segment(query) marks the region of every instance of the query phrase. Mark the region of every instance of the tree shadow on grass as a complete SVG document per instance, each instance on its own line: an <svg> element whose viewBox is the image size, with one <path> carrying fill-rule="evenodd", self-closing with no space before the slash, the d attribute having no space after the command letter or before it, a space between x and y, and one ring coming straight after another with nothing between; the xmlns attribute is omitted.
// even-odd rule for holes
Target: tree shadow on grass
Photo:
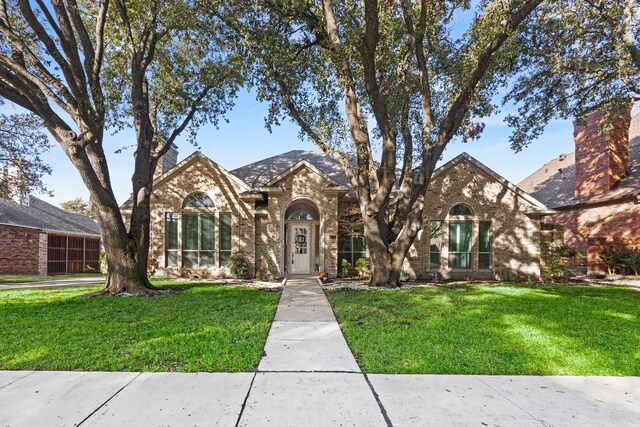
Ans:
<svg viewBox="0 0 640 427"><path fill-rule="evenodd" d="M330 296L348 341L364 370L370 372L413 373L591 375L640 375L640 293L633 290L613 288L593 288L569 286L536 287L526 286L503 286L495 287L475 285L464 289L417 289L384 293L374 292L335 293Z"/></svg>

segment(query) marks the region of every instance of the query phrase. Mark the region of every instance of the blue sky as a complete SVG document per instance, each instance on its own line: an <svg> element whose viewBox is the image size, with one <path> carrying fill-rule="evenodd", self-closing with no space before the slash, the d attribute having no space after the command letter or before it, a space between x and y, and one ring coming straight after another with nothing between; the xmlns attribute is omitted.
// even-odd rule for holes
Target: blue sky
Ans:
<svg viewBox="0 0 640 427"><path fill-rule="evenodd" d="M212 126L203 127L198 134L198 143L202 152L228 170L271 156L295 149L316 150L314 145L299 138L297 125L287 121L269 133L263 125L268 106L257 101L252 93L241 93L233 111L228 114L229 123L222 123L218 129ZM510 181L516 183L556 156L573 151L573 124L569 121L553 121L541 137L517 155L509 147L508 138L511 130L502 122L502 114L485 119L486 127L481 139L468 143L452 142L445 151L443 163L465 151ZM78 197L88 200L88 193L75 169L58 145L53 147L43 158L53 167L53 174L44 178L48 189L54 192L53 197L38 195L54 205ZM114 191L119 202L125 202L131 191L131 175L133 168L133 149L115 155L114 150L134 143L134 131L128 130L119 134L106 136L105 143ZM179 160L184 159L197 148L182 139L178 141Z"/></svg>

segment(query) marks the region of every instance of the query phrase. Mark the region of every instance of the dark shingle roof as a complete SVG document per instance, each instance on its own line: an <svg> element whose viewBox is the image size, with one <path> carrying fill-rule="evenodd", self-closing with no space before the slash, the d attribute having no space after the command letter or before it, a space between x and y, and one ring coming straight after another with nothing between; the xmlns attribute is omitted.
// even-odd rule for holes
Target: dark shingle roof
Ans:
<svg viewBox="0 0 640 427"><path fill-rule="evenodd" d="M89 217L65 211L31 195L29 206L17 204L5 199L0 198L0 224L37 228L46 230L71 234L86 234L99 236L100 232L95 220Z"/></svg>
<svg viewBox="0 0 640 427"><path fill-rule="evenodd" d="M315 151L301 150L294 150L252 163L231 171L231 173L241 179L248 185L254 188L263 186L270 181L301 161L306 160L321 171L325 173L343 186L350 186L344 170L338 162L324 153Z"/></svg>
<svg viewBox="0 0 640 427"><path fill-rule="evenodd" d="M562 155L546 164L518 184L519 187L550 207L554 208L588 202L596 202L614 200L619 198L638 194L640 190L640 113L632 118L629 134L629 175L622 180L607 193L589 198L574 199L575 183L575 157L574 153Z"/></svg>

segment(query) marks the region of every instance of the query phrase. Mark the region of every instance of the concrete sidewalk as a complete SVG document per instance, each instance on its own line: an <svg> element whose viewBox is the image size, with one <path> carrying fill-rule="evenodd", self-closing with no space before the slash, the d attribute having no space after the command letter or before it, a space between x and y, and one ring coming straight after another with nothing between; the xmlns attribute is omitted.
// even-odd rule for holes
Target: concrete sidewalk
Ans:
<svg viewBox="0 0 640 427"><path fill-rule="evenodd" d="M501 426L640 426L640 377L564 377L436 375L366 375L361 372L342 335L327 300L315 280L294 279L286 284L265 348L265 352L257 373L137 373L0 371L0 426L61 426L74 425L113 426L206 425L229 426L448 426L454 425Z"/></svg>
<svg viewBox="0 0 640 427"><path fill-rule="evenodd" d="M45 281L35 282L11 283L4 283L0 284L0 290L32 289L45 288L53 288L76 287L103 284L105 280L105 276L99 276L94 278L89 277L70 279L62 279L58 280L54 279Z"/></svg>

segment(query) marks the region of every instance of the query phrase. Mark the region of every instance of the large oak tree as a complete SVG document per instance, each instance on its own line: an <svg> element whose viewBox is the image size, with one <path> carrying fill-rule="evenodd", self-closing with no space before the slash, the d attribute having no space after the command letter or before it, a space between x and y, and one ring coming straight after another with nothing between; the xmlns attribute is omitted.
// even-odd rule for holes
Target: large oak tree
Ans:
<svg viewBox="0 0 640 427"><path fill-rule="evenodd" d="M149 203L153 172L158 160L180 133L191 124L194 129L208 121L214 121L229 106L238 82L235 64L230 64L209 35L216 27L193 27L194 5L186 1L151 1L99 0L0 1L0 96L35 114L62 148L78 171L89 192L94 217L99 225L108 265L108 275L102 293L121 293L152 294L156 292L148 281L146 269L148 253ZM107 122L117 130L127 122L126 114L131 116L138 136L135 146L135 166L132 177L134 204L130 226L124 223L112 187L105 152L104 135ZM219 71L222 78L211 77ZM188 38L199 41L188 44Z"/></svg>
<svg viewBox="0 0 640 427"><path fill-rule="evenodd" d="M364 225L364 232L371 259L373 285L397 286L406 256L422 226L425 198L435 167L445 148L455 138L474 138L483 128L477 120L493 112L492 98L514 72L514 64L526 35L520 32L521 24L529 19L542 0L487 0L479 2L431 0L354 1L324 0L317 1L256 0L247 2L208 4L212 15L223 20L243 40L245 49L252 57L254 82L262 99L272 102L268 125L276 124L285 117L292 118L306 136L341 164L355 190Z"/></svg>

